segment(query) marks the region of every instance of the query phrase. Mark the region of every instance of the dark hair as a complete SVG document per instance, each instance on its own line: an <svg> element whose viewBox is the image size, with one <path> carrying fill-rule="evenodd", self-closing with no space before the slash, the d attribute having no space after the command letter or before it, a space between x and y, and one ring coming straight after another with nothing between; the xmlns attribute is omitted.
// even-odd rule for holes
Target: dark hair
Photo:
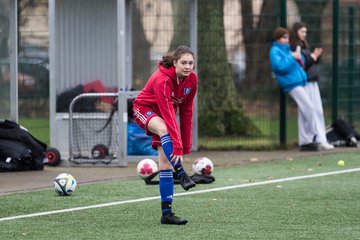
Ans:
<svg viewBox="0 0 360 240"><path fill-rule="evenodd" d="M294 46L298 46L298 45L302 47L303 48L308 48L308 44L306 40L301 40L298 35L298 30L304 27L307 28L306 24L302 22L296 22L293 24L292 31L290 37L290 45Z"/></svg>
<svg viewBox="0 0 360 240"><path fill-rule="evenodd" d="M274 41L281 39L284 35L288 34L286 35L290 35L289 29L288 31L287 29L282 27L279 27L275 29L273 36L273 40L276 40Z"/></svg>
<svg viewBox="0 0 360 240"><path fill-rule="evenodd" d="M173 66L173 62L174 60L176 61L180 59L183 54L191 54L195 59L194 53L191 48L190 48L186 46L179 46L175 51L166 53L163 57L161 62L162 66L166 68L171 68L169 67Z"/></svg>

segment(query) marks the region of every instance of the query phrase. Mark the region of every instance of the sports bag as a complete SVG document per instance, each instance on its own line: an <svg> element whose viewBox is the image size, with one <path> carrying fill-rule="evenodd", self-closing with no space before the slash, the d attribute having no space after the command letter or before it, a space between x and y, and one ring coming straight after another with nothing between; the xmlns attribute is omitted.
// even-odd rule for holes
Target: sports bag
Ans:
<svg viewBox="0 0 360 240"><path fill-rule="evenodd" d="M327 130L326 132L326 136L328 141L336 146L344 146L357 147L360 136L359 134L354 128L351 124L342 119L336 119L332 124Z"/></svg>
<svg viewBox="0 0 360 240"><path fill-rule="evenodd" d="M12 171L35 170L42 170L44 167L45 150L46 152L47 145L43 143L34 137L26 130L16 123L12 121L8 120L2 120L0 123L0 171Z"/></svg>

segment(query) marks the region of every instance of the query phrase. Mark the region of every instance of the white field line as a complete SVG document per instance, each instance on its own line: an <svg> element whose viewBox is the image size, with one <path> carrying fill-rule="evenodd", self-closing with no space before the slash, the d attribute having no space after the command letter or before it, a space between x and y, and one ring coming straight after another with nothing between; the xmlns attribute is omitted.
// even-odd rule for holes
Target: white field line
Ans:
<svg viewBox="0 0 360 240"><path fill-rule="evenodd" d="M299 180L313 178L335 175L347 173L358 172L360 171L360 168L352 168L354 169L349 169L337 171L329 172L307 175L290 177L270 180L258 182L253 182L249 183L230 186L214 188L207 189L187 192L175 194L175 196L183 196L197 194L212 192L222 191L234 189L270 184ZM40 216L77 211L89 209L99 208L112 206L146 201L155 200L160 198L158 195L153 197L147 197L143 198L126 200L101 204L92 205L80 207L42 212L14 216L8 217L0 218L0 222L26 218L30 218Z"/></svg>

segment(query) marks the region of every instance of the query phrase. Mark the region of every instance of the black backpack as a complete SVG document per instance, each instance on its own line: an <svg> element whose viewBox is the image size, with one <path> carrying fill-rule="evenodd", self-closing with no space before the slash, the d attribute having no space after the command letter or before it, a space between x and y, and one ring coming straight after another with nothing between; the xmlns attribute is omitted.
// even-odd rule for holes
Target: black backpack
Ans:
<svg viewBox="0 0 360 240"><path fill-rule="evenodd" d="M35 170L42 170L44 167L45 150L46 152L47 145L43 143L34 137L27 131L14 122L9 120L0 121L0 171L12 171Z"/></svg>
<svg viewBox="0 0 360 240"><path fill-rule="evenodd" d="M336 146L345 146L356 147L358 146L358 142L360 139L360 135L354 128L351 124L346 121L342 119L336 119L328 129L327 127L326 136L328 141Z"/></svg>

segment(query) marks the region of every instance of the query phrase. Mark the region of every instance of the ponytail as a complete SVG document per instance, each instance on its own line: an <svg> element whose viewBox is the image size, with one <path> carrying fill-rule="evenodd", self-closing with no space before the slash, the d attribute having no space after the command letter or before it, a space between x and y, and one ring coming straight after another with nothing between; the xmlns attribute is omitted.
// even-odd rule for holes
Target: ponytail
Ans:
<svg viewBox="0 0 360 240"><path fill-rule="evenodd" d="M161 63L164 68L171 68L169 67L173 66L173 59L174 61L173 54L170 52L166 53L162 58L162 59Z"/></svg>
<svg viewBox="0 0 360 240"><path fill-rule="evenodd" d="M164 68L171 68L169 67L173 66L173 62L179 60L183 54L187 54L188 53L192 55L195 58L194 54L191 48L190 48L186 46L179 46L175 51L166 53L163 57L161 62L160 62Z"/></svg>

